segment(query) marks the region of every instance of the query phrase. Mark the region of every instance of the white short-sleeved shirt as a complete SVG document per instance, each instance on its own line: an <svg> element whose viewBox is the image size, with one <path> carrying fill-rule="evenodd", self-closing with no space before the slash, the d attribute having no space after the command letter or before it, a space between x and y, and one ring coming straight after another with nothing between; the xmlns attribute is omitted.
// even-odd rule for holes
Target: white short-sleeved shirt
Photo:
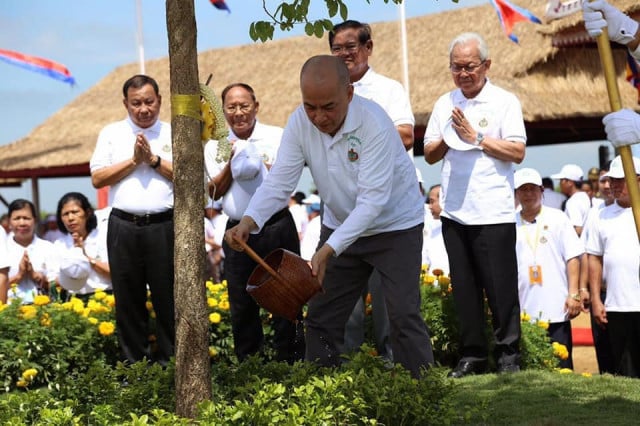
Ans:
<svg viewBox="0 0 640 426"><path fill-rule="evenodd" d="M282 135L282 128L263 124L257 121L249 140L241 140L231 132L229 139L233 145L234 154L231 165L232 169L233 181L227 193L223 196L222 203L223 210L232 220L240 220L244 214L251 198L268 173L265 164L271 165L275 162ZM218 141L212 140L205 145L204 157L207 174L211 179L219 174L226 165L226 161L218 158Z"/></svg>
<svg viewBox="0 0 640 426"><path fill-rule="evenodd" d="M12 238L8 238L7 243L7 253L10 266L8 277L15 276L19 271L19 264L26 250L28 253L29 259L35 271L43 274L47 277L47 281L51 282L57 278L58 269L57 258L53 243L34 236L32 242L26 247L19 244ZM9 288L7 301L17 298L21 298L23 303L32 303L37 292L37 286L35 282L29 278L25 277L18 283L16 289Z"/></svg>
<svg viewBox="0 0 640 426"><path fill-rule="evenodd" d="M300 246L301 257L309 262L315 253L320 239L321 227L321 216L317 216L310 220L307 226L306 231L301 241Z"/></svg>
<svg viewBox="0 0 640 426"><path fill-rule="evenodd" d="M586 222L589 210L591 209L591 201L587 193L580 191L578 191L568 198L565 205L565 212L569 218L571 223L575 227L583 227Z"/></svg>
<svg viewBox="0 0 640 426"><path fill-rule="evenodd" d="M261 228L271 215L286 206L306 164L309 168L319 194L324 203L323 225L335 230L327 242L338 255L359 237L410 228L423 222L423 199L420 193L414 166L406 153L398 132L386 112L375 102L354 95L350 105L343 125L333 137L318 130L308 118L303 107L298 107L290 117L284 132L277 160L260 188L253 197L246 212Z"/></svg>
<svg viewBox="0 0 640 426"><path fill-rule="evenodd" d="M442 233L442 224L440 220L430 220L427 224L426 220L423 234L424 238L423 244L422 263L428 265L430 270L441 269L446 276L450 272L448 255L446 249Z"/></svg>
<svg viewBox="0 0 640 426"><path fill-rule="evenodd" d="M92 173L102 168L130 159L133 154L137 134L143 133L149 142L152 152L166 161L172 161L171 129L169 124L159 120L149 128L143 129L135 125L130 118L110 124L103 128L99 135L96 147L90 162L90 169ZM138 164L133 172L111 186L109 193L109 203L112 207L120 209L133 214L159 213L173 208L173 183L161 175L147 164Z"/></svg>
<svg viewBox="0 0 640 426"><path fill-rule="evenodd" d="M515 222L513 170L513 163L492 157L477 149L465 151L449 149L443 158L441 196L442 216L466 225L477 225ZM445 127L450 119L453 108L457 107L464 111L474 128L489 137L512 141L516 143L526 143L526 135L520 102L515 95L494 85L488 79L481 91L474 99L467 99L458 88L440 97L436 102L429 120L425 135L425 144L443 140Z"/></svg>
<svg viewBox="0 0 640 426"><path fill-rule="evenodd" d="M102 228L96 228L91 231L85 239L84 244L85 251L88 256L100 262L108 262L108 255L106 237L106 229ZM79 290L71 293L83 295L93 293L97 290L110 290L112 286L110 277L99 273L92 267L85 285ZM55 250L59 257L59 265L64 263L60 260L64 258L71 259L78 259L78 261L85 261L86 257L83 255L79 256L77 252L80 248L75 246L71 234L66 234L65 236L54 243Z"/></svg>
<svg viewBox="0 0 640 426"><path fill-rule="evenodd" d="M377 73L370 67L360 80L353 83L354 93L364 98L372 100L380 105L389 115L395 126L407 124L414 125L415 121L410 102L409 97L402 85L397 81Z"/></svg>
<svg viewBox="0 0 640 426"><path fill-rule="evenodd" d="M569 294L567 270L567 262L571 259L581 256L584 252L584 246L565 214L560 210L544 206L533 223L525 222L521 216L521 212L517 214L517 230L516 251L518 263L518 279L520 306L521 310L527 313L534 319L541 319L552 323L568 321L568 313L564 311L564 305ZM540 267L542 278L542 284L534 284L530 283L529 268L534 265Z"/></svg>
<svg viewBox="0 0 640 426"><path fill-rule="evenodd" d="M640 244L635 232L636 228L631 208L624 208L616 203L600 209L597 218L589 223L589 232L586 249L589 254L603 257L603 279L607 285L607 293L605 303L606 311L621 312L640 312Z"/></svg>

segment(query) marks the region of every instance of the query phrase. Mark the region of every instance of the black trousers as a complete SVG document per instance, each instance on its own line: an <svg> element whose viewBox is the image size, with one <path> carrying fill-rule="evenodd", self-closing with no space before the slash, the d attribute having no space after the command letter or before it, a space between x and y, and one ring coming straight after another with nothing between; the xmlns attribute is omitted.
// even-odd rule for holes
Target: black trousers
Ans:
<svg viewBox="0 0 640 426"><path fill-rule="evenodd" d="M486 296L491 313L493 332L495 343L494 356L498 365L519 363L520 313L518 294L517 265L515 248L516 236L516 228L514 223L483 225L464 225L442 217L442 227L445 246L449 257L454 300L460 323L461 345L461 361L484 361L488 359L488 345L485 329L484 297Z"/></svg>
<svg viewBox="0 0 640 426"><path fill-rule="evenodd" d="M242 361L249 356L262 352L264 341L263 325L260 316L260 308L246 290L247 281L257 264L246 253L235 251L224 240L223 245L225 256L224 277L227 281L231 313L232 329L236 356ZM292 217L288 209L283 209L272 217L258 234L251 234L247 243L262 258L277 248L283 248L298 254L300 253L299 237ZM276 352L276 360L291 362L303 359L305 351L305 344L302 320L302 315L300 311L298 324L294 324L285 318L274 316L272 323L274 334L273 346ZM237 225L238 221L228 220L227 229Z"/></svg>
<svg viewBox="0 0 640 426"><path fill-rule="evenodd" d="M112 283L116 304L116 321L118 337L124 360L131 362L140 361L144 356L165 366L174 354L175 343L174 294L174 231L172 219L156 223L138 224L116 216L112 213L109 218L107 240L108 252ZM146 306L147 296L147 285L150 291L155 317L156 326L155 330L157 349L151 354L149 339L149 312Z"/></svg>
<svg viewBox="0 0 640 426"><path fill-rule="evenodd" d="M607 315L609 335L612 349L613 359L614 373L619 375L638 378L640 377L640 312L614 312L608 311Z"/></svg>
<svg viewBox="0 0 640 426"><path fill-rule="evenodd" d="M560 368L566 368L573 369L572 352L573 345L572 344L572 336L571 321L563 321L565 322L550 323L547 333L551 341L559 343L565 346L568 352L568 358L565 360L560 360L559 365Z"/></svg>
<svg viewBox="0 0 640 426"><path fill-rule="evenodd" d="M614 368L613 357L608 329L606 325L603 327L597 323L593 315L593 311L590 309L591 327L592 333L598 366L600 374L611 373L609 374L614 374L615 370ZM606 301L606 291L601 291L601 300Z"/></svg>

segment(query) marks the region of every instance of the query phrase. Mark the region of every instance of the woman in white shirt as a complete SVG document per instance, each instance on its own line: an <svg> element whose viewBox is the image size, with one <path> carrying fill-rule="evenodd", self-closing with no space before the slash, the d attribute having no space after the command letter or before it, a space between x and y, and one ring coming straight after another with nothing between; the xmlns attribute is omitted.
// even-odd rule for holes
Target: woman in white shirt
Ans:
<svg viewBox="0 0 640 426"><path fill-rule="evenodd" d="M98 227L97 219L93 209L86 196L77 192L71 192L66 194L59 200L57 209L58 227L66 235L55 242L56 251L59 255L59 261L58 282L64 289L73 293L87 298L97 290L111 291L111 281L106 242L106 230Z"/></svg>
<svg viewBox="0 0 640 426"><path fill-rule="evenodd" d="M9 279L7 284L0 286L0 300L7 301L14 299L20 299L23 304L32 303L36 294L48 292L49 282L55 279L57 272L56 258L53 244L36 236L37 216L35 207L33 203L24 199L16 199L9 206L8 211L10 223L11 235L7 240L7 257L9 261Z"/></svg>

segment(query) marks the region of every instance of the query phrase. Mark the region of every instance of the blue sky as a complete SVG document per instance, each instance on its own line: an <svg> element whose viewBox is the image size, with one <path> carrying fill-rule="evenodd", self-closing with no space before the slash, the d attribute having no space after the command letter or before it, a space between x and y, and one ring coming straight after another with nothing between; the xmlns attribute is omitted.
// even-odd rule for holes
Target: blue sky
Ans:
<svg viewBox="0 0 640 426"><path fill-rule="evenodd" d="M0 5L0 48L51 59L66 65L76 79L78 86L72 87L51 78L0 62L0 144L11 143L27 135L37 126L76 97L94 85L120 65L137 62L138 56L136 41L136 0L1 0ZM251 43L248 32L251 21L266 19L261 0L226 0L231 10L229 14L214 8L208 0L194 0L198 30L198 51ZM165 2L158 0L142 0L145 58L151 59L168 56L165 11ZM42 211L54 211L58 198L69 190L82 191L94 202L95 194L88 178L65 178L61 179L41 179L39 183ZM349 0L349 18L368 22L397 20L398 10L396 5L379 0ZM450 0L405 0L407 18L456 8L472 6L488 2L488 0L460 0L457 4ZM535 147L527 155L527 166L532 167L540 164L541 173L548 174L558 171L563 163L549 164L549 153L537 152ZM26 181L19 189L0 188L0 194L9 201L19 197L31 199L31 185ZM585 163L574 160L585 169L597 163L597 144L584 144ZM439 182L439 166L428 166L418 157L416 161L428 182ZM323 0L312 0L310 18L323 18L327 15ZM288 33L276 32L276 38L303 34L303 27ZM267 6L279 4L279 0L267 0ZM558 151L561 160L565 150L559 146ZM0 213L7 210L0 203ZM308 191L308 187L300 186L301 190ZM541 166L552 167L548 171Z"/></svg>

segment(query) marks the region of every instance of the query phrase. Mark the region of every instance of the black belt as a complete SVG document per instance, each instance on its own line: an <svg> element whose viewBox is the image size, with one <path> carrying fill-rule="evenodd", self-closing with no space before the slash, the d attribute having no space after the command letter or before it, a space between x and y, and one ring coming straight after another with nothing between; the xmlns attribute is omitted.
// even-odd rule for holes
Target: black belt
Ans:
<svg viewBox="0 0 640 426"><path fill-rule="evenodd" d="M271 216L271 217L264 225L264 226L268 226L273 224L282 219L288 215L289 215L289 211L288 207L283 209ZM241 222L240 221L232 219L228 219L227 224L227 229L228 229L239 224Z"/></svg>
<svg viewBox="0 0 640 426"><path fill-rule="evenodd" d="M111 214L117 217L126 221L131 222L138 226L144 226L152 224L165 222L173 219L173 209L168 210L163 212L157 213L138 215L132 214L116 208L112 208Z"/></svg>

